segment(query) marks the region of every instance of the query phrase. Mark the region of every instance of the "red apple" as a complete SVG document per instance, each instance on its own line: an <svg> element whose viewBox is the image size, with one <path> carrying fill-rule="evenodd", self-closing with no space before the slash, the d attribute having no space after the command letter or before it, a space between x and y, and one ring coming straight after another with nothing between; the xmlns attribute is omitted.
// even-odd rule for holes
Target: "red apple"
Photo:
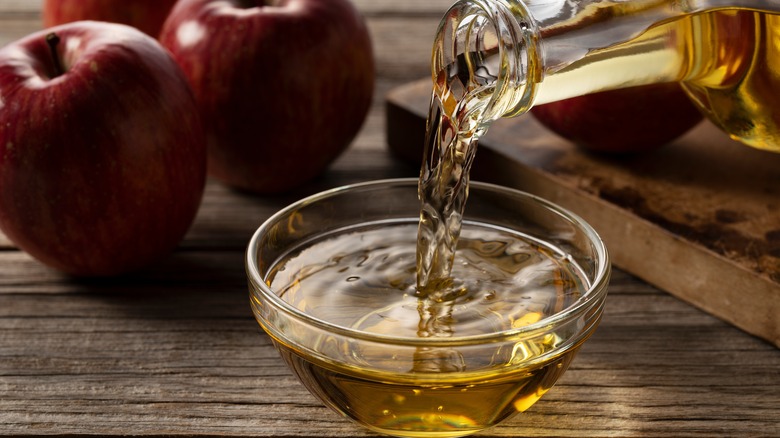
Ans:
<svg viewBox="0 0 780 438"><path fill-rule="evenodd" d="M646 151L669 143L686 132L701 121L703 116L690 100L678 83L663 83L600 92L532 107L531 112L538 121L557 134L589 150L620 153Z"/></svg>
<svg viewBox="0 0 780 438"><path fill-rule="evenodd" d="M38 32L0 49L0 228L13 243L45 264L75 275L112 275L142 267L174 249L190 226L201 201L206 173L206 147L194 97L179 66L156 40L129 26L99 22L76 22Z"/></svg>
<svg viewBox="0 0 780 438"><path fill-rule="evenodd" d="M151 36L156 37L176 0L124 0L120 1L112 0L44 0L42 7L42 16L44 27L49 27L70 22L88 20L105 21L126 24L137 28Z"/></svg>
<svg viewBox="0 0 780 438"><path fill-rule="evenodd" d="M371 40L362 17L349 0L182 0L176 4L162 30L159 39L171 52L190 80L207 132L210 174L231 186L259 193L272 193L286 191L322 173L332 161L344 151L361 127L372 100L374 77L374 67Z"/></svg>

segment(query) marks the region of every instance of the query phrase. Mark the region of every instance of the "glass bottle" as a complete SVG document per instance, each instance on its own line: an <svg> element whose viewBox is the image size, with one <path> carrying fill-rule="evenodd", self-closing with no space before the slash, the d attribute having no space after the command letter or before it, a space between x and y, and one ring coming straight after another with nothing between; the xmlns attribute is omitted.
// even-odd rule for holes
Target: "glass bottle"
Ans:
<svg viewBox="0 0 780 438"><path fill-rule="evenodd" d="M757 148L780 152L780 0L461 0L453 5L442 20L435 40L432 66L434 89L444 112L454 114L461 123L457 130L478 138L495 119L522 114L534 105L599 91L653 83L679 81L708 118L734 139Z"/></svg>
<svg viewBox="0 0 780 438"><path fill-rule="evenodd" d="M713 122L734 139L755 147L780 153L780 0L458 0L444 16L434 41L432 65L433 89L418 193L422 204L418 234L418 289L424 293L448 284L468 192L469 174L479 139L496 119L524 114L531 106L599 91L663 82L680 82L691 98Z"/></svg>

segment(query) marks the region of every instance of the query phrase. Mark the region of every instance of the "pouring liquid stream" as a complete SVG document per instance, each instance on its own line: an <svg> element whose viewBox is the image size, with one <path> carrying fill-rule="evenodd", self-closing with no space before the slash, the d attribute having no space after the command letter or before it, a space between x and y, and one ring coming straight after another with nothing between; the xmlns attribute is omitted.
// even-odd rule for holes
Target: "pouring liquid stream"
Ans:
<svg viewBox="0 0 780 438"><path fill-rule="evenodd" d="M515 17L486 17L468 10L450 18L449 27L440 28L434 48L434 83L427 125L424 157L418 186L421 205L417 255L417 286L421 297L450 294L447 290L455 287L450 273L468 192L469 170L476 154L478 141L497 118L524 114L533 103L543 103L606 89L660 82L678 81L707 117L733 139L756 148L780 152L780 112L772 110L780 106L780 16L777 11L763 11L741 8L727 8L691 14L650 24L648 28L624 41L600 48L573 50L571 40L555 36L555 28L548 29L552 46L564 44L554 39L566 39L568 52L588 52L574 61L561 61L571 55L548 55L554 62L546 68L529 45L526 63L511 70L519 61L513 47L499 47ZM613 6L609 14L630 16L631 1L622 6ZM604 43L595 35L589 41L594 47ZM513 39L522 39L515 35L525 29L515 27Z"/></svg>

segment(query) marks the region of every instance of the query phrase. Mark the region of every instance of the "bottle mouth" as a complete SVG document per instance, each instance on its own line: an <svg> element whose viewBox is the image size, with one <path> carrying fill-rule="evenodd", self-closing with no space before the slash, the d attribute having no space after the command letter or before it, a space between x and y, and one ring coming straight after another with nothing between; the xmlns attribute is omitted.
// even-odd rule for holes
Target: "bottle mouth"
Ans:
<svg viewBox="0 0 780 438"><path fill-rule="evenodd" d="M447 11L439 25L434 42L431 67L435 94L446 94L457 102L480 101L486 102L479 109L482 123L486 125L499 118L516 116L528 111L534 100L538 84L541 80L543 63L538 24L525 4L520 1L490 0L462 0L457 2ZM489 100L478 98L490 93Z"/></svg>

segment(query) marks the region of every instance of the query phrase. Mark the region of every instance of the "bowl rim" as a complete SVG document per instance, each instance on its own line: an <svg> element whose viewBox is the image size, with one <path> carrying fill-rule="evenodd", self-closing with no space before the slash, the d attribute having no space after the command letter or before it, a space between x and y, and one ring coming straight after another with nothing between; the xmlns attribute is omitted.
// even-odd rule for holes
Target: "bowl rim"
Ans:
<svg viewBox="0 0 780 438"><path fill-rule="evenodd" d="M389 335L364 331L336 324L311 316L284 300L272 291L261 274L257 262L258 244L265 231L289 212L319 201L337 196L343 192L367 191L390 186L417 186L418 178L393 178L368 181L344 185L319 192L292 203L273 214L256 229L250 239L245 252L245 268L250 287L250 294L259 293L272 305L274 310L303 323L332 334L344 337L397 345L435 347L447 347L480 344L499 341L509 338L518 339L535 337L546 333L587 312L590 308L603 305L611 272L610 257L605 243L592 226L578 215L548 200L524 191L495 184L471 180L470 187L527 199L555 213L576 226L586 234L596 255L595 276L588 289L573 303L561 311L528 325L490 333L442 338L432 337L427 338ZM265 326L255 312L255 318ZM256 299L251 295L250 300Z"/></svg>

